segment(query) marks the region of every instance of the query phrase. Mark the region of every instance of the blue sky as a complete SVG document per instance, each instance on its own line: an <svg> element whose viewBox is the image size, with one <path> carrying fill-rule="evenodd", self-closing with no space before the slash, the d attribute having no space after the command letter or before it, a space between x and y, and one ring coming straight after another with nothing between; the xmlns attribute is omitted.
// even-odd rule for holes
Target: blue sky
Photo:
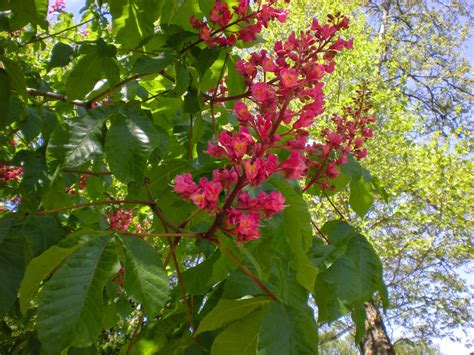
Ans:
<svg viewBox="0 0 474 355"><path fill-rule="evenodd" d="M468 349L464 344L451 341L448 339L439 339L435 342L440 348L441 352L448 355L468 355L469 353L474 351L474 348ZM76 17L77 21L79 18L79 11L85 4L85 0L66 0L66 10L73 13ZM466 42L465 47L465 51L466 55L470 62L473 67L474 65L474 36L470 36L472 37ZM459 270L460 274L465 278L470 285L474 291L474 276L464 270ZM469 338L474 342L474 329L470 330ZM54 2L50 0L50 4Z"/></svg>

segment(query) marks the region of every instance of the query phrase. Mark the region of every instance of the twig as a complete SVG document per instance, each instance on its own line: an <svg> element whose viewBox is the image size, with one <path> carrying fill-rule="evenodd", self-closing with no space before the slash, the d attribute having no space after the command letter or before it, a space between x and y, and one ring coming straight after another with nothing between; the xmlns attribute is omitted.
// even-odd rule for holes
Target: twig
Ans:
<svg viewBox="0 0 474 355"><path fill-rule="evenodd" d="M322 237L323 241L324 239L325 241L329 246L331 244L330 240L323 234L321 230L317 227L316 223L312 220L311 221L311 222L313 226L321 237Z"/></svg>
<svg viewBox="0 0 474 355"><path fill-rule="evenodd" d="M68 168L62 168L63 172L70 173L75 173L84 175L101 176L108 176L112 174L109 172L97 172L85 170L76 169Z"/></svg>
<svg viewBox="0 0 474 355"><path fill-rule="evenodd" d="M109 201L99 201L87 203L84 203L76 205L48 210L38 211L34 211L33 214L38 215L46 215L53 214L70 210L77 209L94 206L103 205L126 204L137 204L146 205L150 206L155 204L151 201L137 200L111 200Z"/></svg>
<svg viewBox="0 0 474 355"><path fill-rule="evenodd" d="M204 239L204 237L202 233L192 233L194 232L186 233L142 233L124 232L120 232L120 234L127 236L133 236L141 238L156 237L170 237L177 238L186 237L200 239Z"/></svg>
<svg viewBox="0 0 474 355"><path fill-rule="evenodd" d="M39 97L44 97L48 98L65 102L69 102L69 99L65 96L54 92L41 91L33 88L27 88L26 90L29 95ZM87 101L77 100L72 100L70 102L78 106L81 106L87 108L91 108L91 103Z"/></svg>
<svg viewBox="0 0 474 355"><path fill-rule="evenodd" d="M277 301L278 299L252 272L245 266L245 264L244 266L238 258L231 250L226 247L218 240L214 240L213 243L215 244L231 258L233 262L235 262L243 272L247 274L262 290L272 301Z"/></svg>
<svg viewBox="0 0 474 355"><path fill-rule="evenodd" d="M129 355L135 342L142 325L145 315L145 311L143 308L142 313L139 319L136 327L127 348L126 355Z"/></svg>
<svg viewBox="0 0 474 355"><path fill-rule="evenodd" d="M45 36L36 37L29 41L21 45L20 47L23 47L32 43L44 40L45 39L53 37L68 31L72 30L88 23L92 21L97 18L97 16L87 20L75 25L62 30L55 33L49 34L43 35Z"/></svg>
<svg viewBox="0 0 474 355"><path fill-rule="evenodd" d="M332 201L324 190L322 190L324 195L334 209L339 215L343 220L347 222L347 220L337 207Z"/></svg>
<svg viewBox="0 0 474 355"><path fill-rule="evenodd" d="M175 253L173 253L173 262L176 270L178 282L180 289L184 305L185 303L188 321L190 328L194 330L194 326L192 318L192 311L191 306L188 302L186 296L186 294L182 278L182 275L180 270L178 261Z"/></svg>

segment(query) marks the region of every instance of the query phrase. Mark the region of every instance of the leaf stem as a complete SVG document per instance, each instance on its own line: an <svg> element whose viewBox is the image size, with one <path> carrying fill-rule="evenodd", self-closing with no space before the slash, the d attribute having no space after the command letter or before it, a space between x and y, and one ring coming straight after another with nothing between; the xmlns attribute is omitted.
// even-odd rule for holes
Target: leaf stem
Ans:
<svg viewBox="0 0 474 355"><path fill-rule="evenodd" d="M220 249L230 257L232 261L238 265L241 270L249 276L272 301L277 301L278 299L252 272L252 271L248 269L245 265L243 265L237 256L229 249L225 246L218 240L214 240L213 243L217 245Z"/></svg>
<svg viewBox="0 0 474 355"><path fill-rule="evenodd" d="M135 342L141 328L145 315L145 310L143 309L140 317L138 320L138 322L131 339L129 343L127 348L126 355L129 355Z"/></svg>
<svg viewBox="0 0 474 355"><path fill-rule="evenodd" d="M96 172L87 170L83 170L70 168L62 168L63 172L70 173L75 173L84 175L101 176L108 176L113 175L109 172Z"/></svg>
<svg viewBox="0 0 474 355"><path fill-rule="evenodd" d="M87 203L84 203L76 205L48 210L38 211L34 211L33 214L40 215L46 215L53 214L70 210L77 209L94 206L103 205L126 204L134 204L147 205L149 206L154 205L154 201L136 200L111 200L109 201L99 201Z"/></svg>
<svg viewBox="0 0 474 355"><path fill-rule="evenodd" d="M124 232L119 233L126 236L133 236L141 238L156 237L172 237L176 238L187 237L191 238L204 239L203 234L201 233L192 233L194 232L186 233L142 233Z"/></svg>
<svg viewBox="0 0 474 355"><path fill-rule="evenodd" d="M347 220L341 212L337 207L332 201L325 191L323 190L322 190L324 195L329 202L333 208L339 215L343 220L347 222Z"/></svg>

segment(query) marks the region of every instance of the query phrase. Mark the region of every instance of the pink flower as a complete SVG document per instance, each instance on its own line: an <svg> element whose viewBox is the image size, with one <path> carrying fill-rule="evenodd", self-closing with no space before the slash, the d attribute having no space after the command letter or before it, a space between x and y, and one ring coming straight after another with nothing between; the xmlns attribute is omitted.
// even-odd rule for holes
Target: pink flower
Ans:
<svg viewBox="0 0 474 355"><path fill-rule="evenodd" d="M243 161L243 164L245 175L249 183L254 185L258 184L257 176L258 176L261 166L261 160L260 158L256 158L255 160L251 159L247 159Z"/></svg>
<svg viewBox="0 0 474 355"><path fill-rule="evenodd" d="M234 107L234 111L238 118L241 123L245 123L251 120L253 117L248 110L248 109L247 105L240 101L239 101L235 103Z"/></svg>
<svg viewBox="0 0 474 355"><path fill-rule="evenodd" d="M248 4L248 0L239 0L239 2L238 6L233 6L233 8L236 14L243 17L244 16L246 15L247 11L249 8Z"/></svg>
<svg viewBox="0 0 474 355"><path fill-rule="evenodd" d="M120 230L122 231L127 230L131 223L133 216L130 211L127 211L119 210L115 212L111 211L109 214L109 223L111 228L116 230Z"/></svg>
<svg viewBox="0 0 474 355"><path fill-rule="evenodd" d="M283 174L284 177L288 179L298 179L302 177L307 169L305 162L304 157L300 155L297 151L293 150L290 154L290 157L285 161L280 164L279 169Z"/></svg>
<svg viewBox="0 0 474 355"><path fill-rule="evenodd" d="M264 214L266 218L271 218L275 214L283 210L286 206L284 205L285 199L283 195L279 192L273 191L267 195L262 191L258 196L259 208Z"/></svg>
<svg viewBox="0 0 474 355"><path fill-rule="evenodd" d="M65 10L66 5L64 0L56 0L56 2L49 8L48 13L51 14L56 12L57 13L64 12Z"/></svg>
<svg viewBox="0 0 474 355"><path fill-rule="evenodd" d="M222 27L226 26L229 22L232 17L232 16L229 10L227 3L224 2L224 3L220 0L216 0L216 1L212 10L211 11L210 16L210 20Z"/></svg>
<svg viewBox="0 0 474 355"><path fill-rule="evenodd" d="M196 192L198 188L196 184L194 182L190 173L185 173L182 175L178 175L175 177L175 181L174 190L180 195L184 198L189 198L192 194Z"/></svg>
<svg viewBox="0 0 474 355"><path fill-rule="evenodd" d="M259 102L263 102L273 100L275 96L275 92L268 84L263 82L260 82L253 85L252 84L251 90L252 96L255 100Z"/></svg>
<svg viewBox="0 0 474 355"><path fill-rule="evenodd" d="M260 237L260 233L258 229L259 225L260 215L255 212L249 212L247 215L241 212L234 208L232 208L228 214L227 221L227 225L231 226L235 226L232 231L240 242L244 242L257 239Z"/></svg>
<svg viewBox="0 0 474 355"><path fill-rule="evenodd" d="M283 69L280 71L280 75L283 86L287 88L291 88L297 85L298 83L298 74L296 70L297 69Z"/></svg>

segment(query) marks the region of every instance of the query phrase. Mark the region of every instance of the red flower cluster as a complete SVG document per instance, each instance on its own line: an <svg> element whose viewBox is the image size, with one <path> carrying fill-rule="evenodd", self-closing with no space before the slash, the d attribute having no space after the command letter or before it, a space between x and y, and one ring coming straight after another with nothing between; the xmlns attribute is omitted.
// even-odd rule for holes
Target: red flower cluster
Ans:
<svg viewBox="0 0 474 355"><path fill-rule="evenodd" d="M345 107L342 115L335 115L331 118L335 125L335 129L326 128L321 132L325 139L325 143L314 143L306 148L307 153L312 157L308 160L308 164L312 170L311 179L305 190L313 183L317 183L322 189L332 189L335 187L330 184L329 179L337 177L339 174L338 167L346 163L348 154L353 154L358 160L367 156L367 149L365 146L365 141L373 135L372 129L367 124L376 122L376 118L368 115L368 111L371 107L365 103L368 94L368 90L360 90L357 97L354 100L354 105L360 109L355 110L351 107Z"/></svg>
<svg viewBox="0 0 474 355"><path fill-rule="evenodd" d="M133 214L129 211L120 210L116 211L110 211L109 216L109 223L111 228L117 230L123 231L127 230L130 225L132 222Z"/></svg>
<svg viewBox="0 0 474 355"><path fill-rule="evenodd" d="M232 234L241 242L255 239L260 236L258 228L261 219L268 218L284 209L284 197L278 192L261 192L253 199L247 191L259 186L276 172L287 179L309 179L308 187L315 183L327 188L331 187L326 181L337 176L337 166L345 163L348 154L353 153L358 159L366 155L366 149L362 146L372 132L366 125L375 119L363 117L364 99L357 103L358 110L346 109L346 114L332 118L336 128L323 130L324 144L308 142L309 133L307 129L324 110L323 79L326 74L332 72L335 66L334 57L340 50L352 48L352 40L347 41L335 35L341 30L348 28L348 19L339 15L328 17L328 24L321 25L314 19L310 29L298 35L292 32L287 41L276 43L272 53L264 50L251 54L249 60L236 62L236 69L244 78L249 89L244 101L237 102L233 108L240 125L234 132L224 130L216 137L216 141L208 143L207 153L217 159L225 159L228 163L227 168L214 171L212 182L203 177L198 184L194 183L191 175L187 173L176 177L174 189L182 198L190 200L200 208L217 215L212 230L218 228ZM217 88L211 103L227 100L224 90ZM221 192L225 196L220 204ZM349 116L356 119L349 121Z"/></svg>
<svg viewBox="0 0 474 355"><path fill-rule="evenodd" d="M56 13L60 13L65 11L66 5L64 0L56 0L56 2L49 8L48 13L49 14Z"/></svg>
<svg viewBox="0 0 474 355"><path fill-rule="evenodd" d="M23 167L20 167L16 168L12 166L0 165L0 184L2 184L9 181L20 181L18 180L22 177L23 171Z"/></svg>
<svg viewBox="0 0 474 355"><path fill-rule="evenodd" d="M208 18L209 22L205 22L192 16L190 20L191 25L200 32L200 38L207 43L210 48L215 45L222 46L233 46L238 39L244 42L256 40L256 35L261 32L262 28L267 26L270 21L276 19L282 22L286 22L287 11L275 8L274 4L278 0L265 0L265 5L263 0L256 0L257 11L254 11L250 8L248 0L239 0L238 6L233 6L231 11L227 3L220 0L216 0L213 8ZM238 30L229 28L232 26L240 28ZM289 3L289 0L284 1Z"/></svg>

